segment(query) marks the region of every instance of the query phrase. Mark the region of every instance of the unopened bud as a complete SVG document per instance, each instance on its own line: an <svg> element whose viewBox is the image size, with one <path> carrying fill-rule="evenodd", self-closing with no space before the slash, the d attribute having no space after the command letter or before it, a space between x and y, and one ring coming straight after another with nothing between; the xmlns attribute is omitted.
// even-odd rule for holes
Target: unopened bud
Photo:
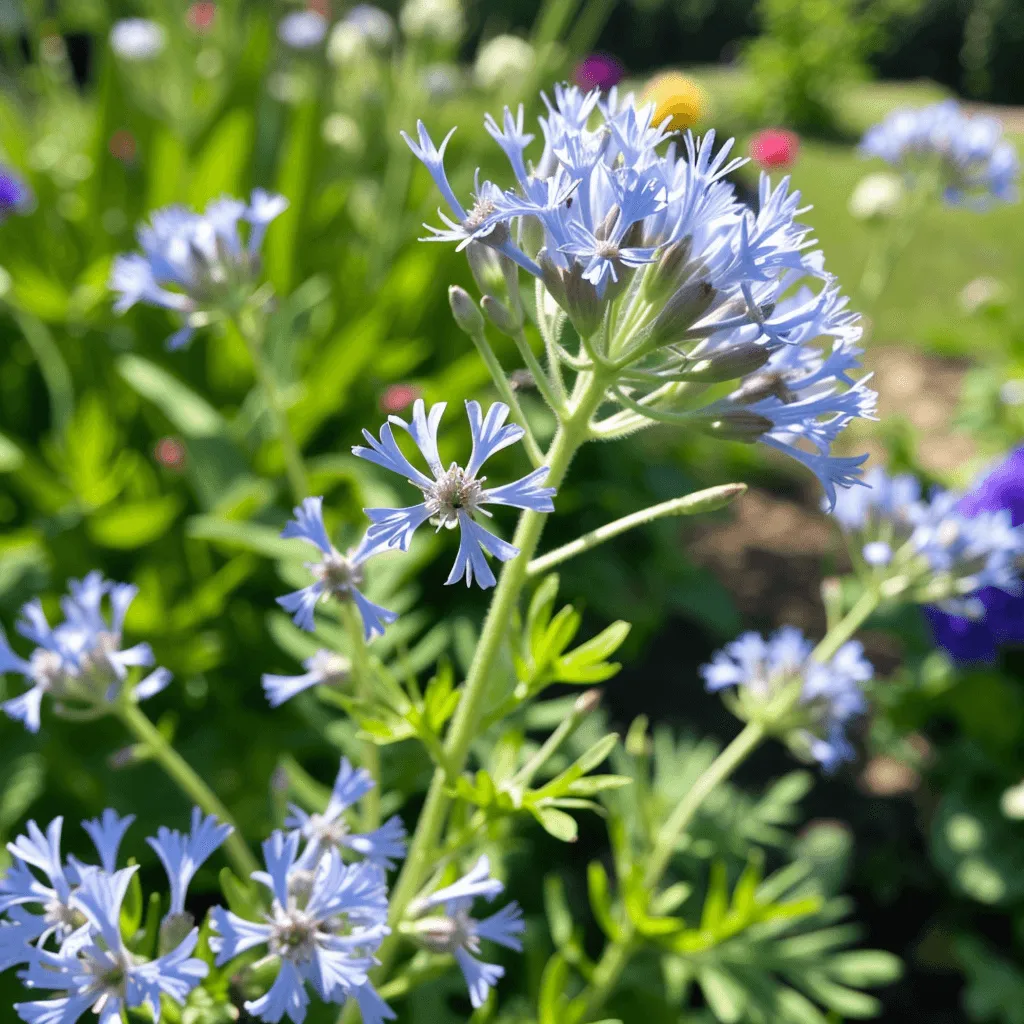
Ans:
<svg viewBox="0 0 1024 1024"><path fill-rule="evenodd" d="M195 921L192 915L185 910L179 913L169 914L162 922L159 933L159 955L164 955L177 948L191 932L195 925Z"/></svg>
<svg viewBox="0 0 1024 1024"><path fill-rule="evenodd" d="M567 304L566 294L562 272L548 257L543 255L537 258L542 272L542 278L545 288L558 305L564 309Z"/></svg>
<svg viewBox="0 0 1024 1024"><path fill-rule="evenodd" d="M562 277L565 290L565 308L574 326L582 337L590 337L597 331L603 320L604 306L593 285L583 278L579 267L574 264L572 271Z"/></svg>
<svg viewBox="0 0 1024 1024"><path fill-rule="evenodd" d="M581 716L591 713L599 707L602 699L602 694L600 690L596 688L592 688L587 690L578 697L574 705L574 713Z"/></svg>
<svg viewBox="0 0 1024 1024"><path fill-rule="evenodd" d="M743 381L738 389L731 393L729 397L730 401L739 404L753 404L769 397L774 397L788 405L797 399L797 395L790 389L784 376L779 373L763 373L750 376Z"/></svg>
<svg viewBox="0 0 1024 1024"><path fill-rule="evenodd" d="M746 376L761 368L771 356L771 350L766 346L751 342L732 346L718 353L714 353L686 366L680 373L680 377L685 380L706 383L719 383Z"/></svg>
<svg viewBox="0 0 1024 1024"><path fill-rule="evenodd" d="M718 439L753 443L774 426L773 421L763 416L741 409L736 409L717 416L709 416L705 419L697 421L701 429L706 433Z"/></svg>
<svg viewBox="0 0 1024 1024"><path fill-rule="evenodd" d="M711 307L717 293L715 289L706 279L690 280L675 291L657 317L653 326L653 332L664 344L679 340L692 325Z"/></svg>
<svg viewBox="0 0 1024 1024"><path fill-rule="evenodd" d="M645 287L649 295L656 295L665 292L672 293L682 282L680 272L689 260L692 247L692 237L688 236L664 249L658 262L650 268L645 279Z"/></svg>
<svg viewBox="0 0 1024 1024"><path fill-rule="evenodd" d="M466 290L456 285L449 287L449 299L454 319L459 327L466 333L472 337L476 337L483 333L485 326L483 318L478 307Z"/></svg>
<svg viewBox="0 0 1024 1024"><path fill-rule="evenodd" d="M513 337L517 335L522 326L521 322L514 315L505 305L490 295L484 295L481 301L481 307L488 320L502 333Z"/></svg>
<svg viewBox="0 0 1024 1024"><path fill-rule="evenodd" d="M466 251L467 260L474 279L481 293L487 295L502 295L505 285L505 280L500 255L492 248L480 242L474 241L467 246Z"/></svg>

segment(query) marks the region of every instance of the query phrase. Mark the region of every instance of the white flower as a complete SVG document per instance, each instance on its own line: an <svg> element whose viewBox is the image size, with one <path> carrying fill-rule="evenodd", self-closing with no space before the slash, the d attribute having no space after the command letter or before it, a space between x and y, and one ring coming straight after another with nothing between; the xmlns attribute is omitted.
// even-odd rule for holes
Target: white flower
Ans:
<svg viewBox="0 0 1024 1024"><path fill-rule="evenodd" d="M850 197L848 207L851 214L854 218L865 221L887 219L895 215L903 204L905 193L904 187L899 177L891 173L880 172L867 175L858 183Z"/></svg>
<svg viewBox="0 0 1024 1024"><path fill-rule="evenodd" d="M110 39L111 47L118 56L127 61L145 61L158 56L166 47L166 33L162 26L151 20L142 18L130 18L116 21L110 31Z"/></svg>
<svg viewBox="0 0 1024 1024"><path fill-rule="evenodd" d="M411 38L431 39L443 43L455 43L461 38L464 27L464 18L461 4L456 0L409 0L402 8L399 17L399 24L404 34Z"/></svg>
<svg viewBox="0 0 1024 1024"><path fill-rule="evenodd" d="M503 34L494 37L482 45L478 51L474 67L474 75L479 85L486 89L491 89L508 83L510 79L522 78L532 67L535 57L533 48L526 40L514 35Z"/></svg>

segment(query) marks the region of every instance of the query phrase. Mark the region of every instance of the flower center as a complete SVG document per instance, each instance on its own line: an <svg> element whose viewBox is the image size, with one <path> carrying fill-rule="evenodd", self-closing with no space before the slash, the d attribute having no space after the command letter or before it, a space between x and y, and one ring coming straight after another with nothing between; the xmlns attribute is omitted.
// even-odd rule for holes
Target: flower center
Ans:
<svg viewBox="0 0 1024 1024"><path fill-rule="evenodd" d="M315 951L319 922L294 906L285 911L277 905L271 923L273 929L270 936L268 946L271 953L294 962L305 962L311 959Z"/></svg>
<svg viewBox="0 0 1024 1024"><path fill-rule="evenodd" d="M322 562L314 567L314 574L320 579L324 581L335 598L346 598L351 588L358 588L363 582L363 571L349 559L335 551L323 558Z"/></svg>
<svg viewBox="0 0 1024 1024"><path fill-rule="evenodd" d="M454 916L436 917L423 922L424 927L420 933L424 943L431 951L450 955L460 948L465 949L472 954L478 954L480 947L480 943L473 927L474 923L466 910L460 910Z"/></svg>
<svg viewBox="0 0 1024 1024"><path fill-rule="evenodd" d="M350 830L345 820L341 817L331 820L320 814L312 814L306 828L308 836L317 839L322 846L326 847L339 845Z"/></svg>
<svg viewBox="0 0 1024 1024"><path fill-rule="evenodd" d="M71 933L85 922L84 916L57 898L54 898L46 903L43 909L45 922L56 930L58 937L63 937Z"/></svg>
<svg viewBox="0 0 1024 1024"><path fill-rule="evenodd" d="M617 259L620 254L620 249L618 244L610 240L598 240L595 245L594 249L595 255L601 258L610 260Z"/></svg>
<svg viewBox="0 0 1024 1024"><path fill-rule="evenodd" d="M436 526L451 529L458 525L458 513L463 510L472 515L478 510L483 494L482 479L468 476L464 469L453 462L448 470L440 477L432 487L424 491L427 507Z"/></svg>

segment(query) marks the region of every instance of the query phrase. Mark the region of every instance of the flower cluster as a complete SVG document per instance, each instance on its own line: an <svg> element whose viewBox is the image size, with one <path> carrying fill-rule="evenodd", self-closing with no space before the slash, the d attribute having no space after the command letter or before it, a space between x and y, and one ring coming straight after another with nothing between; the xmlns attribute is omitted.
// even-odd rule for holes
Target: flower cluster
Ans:
<svg viewBox="0 0 1024 1024"><path fill-rule="evenodd" d="M455 956L466 981L472 1006L477 1009L483 1005L490 990L504 974L503 967L479 960L480 942L483 938L519 953L522 948L519 936L526 930L520 906L514 901L486 919L475 919L470 913L474 901L481 896L491 902L504 891L503 883L491 877L489 859L482 855L475 866L459 880L415 902L410 909L411 916L418 918L410 925L410 931L427 950ZM427 916L428 911L442 909L443 915Z"/></svg>
<svg viewBox="0 0 1024 1024"><path fill-rule="evenodd" d="M411 424L392 414L381 429L379 438L364 430L369 447L354 446L353 454L399 474L423 492L423 502L405 508L367 508L371 524L359 545L343 555L332 544L323 521L322 497L308 498L295 510L281 537L303 539L321 550L321 560L308 565L316 580L311 585L277 599L301 628L313 631L315 605L328 598L355 602L362 618L366 640L380 634L398 615L368 600L359 590L363 582L362 566L374 555L390 550L408 551L415 531L429 520L439 528L460 529L460 543L454 566L446 582L452 584L462 579L486 589L497 582L485 556L489 554L503 562L516 556L519 550L479 524L476 515L491 516L485 505L498 505L543 512L552 512L554 489L542 486L549 469L540 467L520 479L491 489L479 472L488 458L521 439L525 431L518 425L506 424L509 408L500 402L492 405L485 415L476 401L466 401L472 440L471 457L464 468L453 462L445 470L439 455L437 434L446 403L433 404L428 414L422 399L415 401ZM300 677L263 677L269 693L278 703L308 687L326 681L330 665L321 658L307 664L308 673ZM401 451L393 434L393 425L409 434L426 460L431 477L416 469Z"/></svg>
<svg viewBox="0 0 1024 1024"><path fill-rule="evenodd" d="M61 601L65 621L51 628L38 598L23 606L16 630L37 646L26 658L16 654L0 630L0 674L17 673L24 677L31 688L0 705L7 715L23 723L32 732L39 731L43 696L50 694L62 708L75 707L79 713L101 713L121 697L132 668L153 666L155 660L151 647L145 642L123 649L123 622L128 609L137 592L136 586L108 581L97 571L80 580L70 580L68 594ZM130 698L140 702L162 691L173 678L168 670L159 666L131 687Z"/></svg>
<svg viewBox="0 0 1024 1024"><path fill-rule="evenodd" d="M250 921L217 906L210 913L215 934L210 943L219 966L256 947L266 947L267 955L277 962L278 970L273 984L261 998L245 1002L245 1011L268 1022L278 1022L286 1015L296 1024L303 1022L310 999L305 987L308 982L324 1002L341 1003L355 999L367 1024L395 1018L370 985L367 974L374 962L373 954L387 934L387 888L383 870L369 862L346 864L333 846L311 861L299 856L300 832L275 832L262 846L267 871L254 873L253 878L267 889L272 901L263 921Z"/></svg>
<svg viewBox="0 0 1024 1024"><path fill-rule="evenodd" d="M744 161L729 159L731 142L717 148L713 131L699 141L687 133L680 146L669 134L670 121L655 122L655 104L638 105L633 97L558 86L540 123L545 145L534 163L525 154L535 136L525 131L522 107L515 115L506 107L501 125L489 115L484 125L509 159L517 186L506 191L490 181L476 181L474 205L467 211L451 187L444 168L444 152L451 133L436 147L422 122L409 146L430 172L449 209L429 240L484 244L540 280L581 337L582 350L570 365L591 365L612 377L607 397L625 408L615 425L625 432L652 421L689 422L721 437L768 443L799 459L816 473L828 494L857 480L863 458L835 458L829 453L835 437L852 419L873 414L874 393L848 375L858 366L860 329L818 253L809 251L808 229L796 222L801 200L785 178L776 188L762 175L756 213L739 201L726 177ZM708 385L742 378L741 386L728 400L693 408Z"/></svg>
<svg viewBox="0 0 1024 1024"><path fill-rule="evenodd" d="M1021 165L1013 145L1004 138L1000 122L991 116L967 116L955 101L948 100L921 108L901 108L867 131L859 148L864 156L879 157L913 180L926 173L937 173L946 203L954 204L983 204L992 200L1015 201Z"/></svg>
<svg viewBox="0 0 1024 1024"><path fill-rule="evenodd" d="M1024 592L1017 588L1009 592L996 586L981 587L973 596L974 610L981 614L970 618L931 608L926 611L937 641L959 661L993 661L1000 645L1024 643ZM1019 448L956 504L958 513L970 519L982 515L1002 512L1009 514L1011 524L1018 535L1024 527L1024 448Z"/></svg>
<svg viewBox="0 0 1024 1024"><path fill-rule="evenodd" d="M30 821L26 833L7 845L15 864L0 879L0 971L22 966L19 976L29 990L45 990L56 995L15 1004L14 1009L26 1024L73 1024L90 1011L102 1022L122 1021L126 1010L146 1008L159 1021L163 996L181 1005L209 971L206 963L193 957L200 936L184 906L187 889L196 872L224 841L232 829L194 809L190 834L160 828L157 837L148 839L166 871L172 895L158 937L127 925L121 909L137 868L116 869L121 840L134 819L106 809L100 819L82 823L97 849L99 865L84 864L73 857L61 858L62 818L54 819L44 831Z"/></svg>
<svg viewBox="0 0 1024 1024"><path fill-rule="evenodd" d="M139 230L138 239L143 252L118 255L114 262L109 285L118 295L114 310L121 314L140 302L170 310L183 316L185 325L166 342L169 349L178 349L189 343L196 329L236 312L253 300L260 268L260 252L267 226L288 207L284 197L255 188L248 203L228 197L209 203L202 215L175 205L153 213L150 223ZM242 238L241 224L248 225L247 239Z"/></svg>
<svg viewBox="0 0 1024 1024"><path fill-rule="evenodd" d="M1021 591L1020 559L1024 556L1024 526L1015 523L1011 509L997 502L964 500L955 492L936 490L929 499L922 497L918 482L912 476L889 477L882 469L875 469L867 476L869 487L843 494L833 513L857 546L855 553L890 598L904 593L920 603L937 605L941 610L961 618L980 618L986 610L977 593L992 588L1013 595Z"/></svg>
<svg viewBox="0 0 1024 1024"><path fill-rule="evenodd" d="M754 632L744 634L717 653L701 671L709 692L735 687L735 710L744 719L761 722L771 731L786 738L799 752L809 755L828 771L855 756L846 734L846 728L851 719L864 713L867 705L861 688L874 674L871 666L864 657L861 643L850 640L825 662L814 659L812 646L796 627L784 627L767 639Z"/></svg>

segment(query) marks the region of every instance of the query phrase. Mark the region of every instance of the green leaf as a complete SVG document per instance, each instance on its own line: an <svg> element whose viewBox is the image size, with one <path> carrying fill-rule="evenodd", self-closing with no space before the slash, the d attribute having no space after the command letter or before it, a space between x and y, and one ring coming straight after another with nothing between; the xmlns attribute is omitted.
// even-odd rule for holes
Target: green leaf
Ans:
<svg viewBox="0 0 1024 1024"><path fill-rule="evenodd" d="M567 843L575 842L578 837L578 826L576 821L571 815L552 807L531 807L531 812L545 830L555 838Z"/></svg>
<svg viewBox="0 0 1024 1024"><path fill-rule="evenodd" d="M241 190L242 176L251 159L253 128L253 114L244 108L236 108L221 118L197 159L193 162L189 192L190 204L195 207L203 206L209 201L223 195L237 195Z"/></svg>
<svg viewBox="0 0 1024 1024"><path fill-rule="evenodd" d="M631 627L629 623L622 621L617 621L592 638L559 659L555 669L557 679L562 682L577 683L594 683L603 681L613 676L618 672L620 665L604 661L625 641Z"/></svg>
<svg viewBox="0 0 1024 1024"><path fill-rule="evenodd" d="M829 962L829 973L837 980L845 984L858 988L890 984L901 977L903 968L899 958L888 952L880 950L853 950L836 954Z"/></svg>
<svg viewBox="0 0 1024 1024"><path fill-rule="evenodd" d="M808 972L798 979L794 979L816 999L824 1005L843 1016L861 1019L877 1016L880 1009L879 1001L873 997L833 982L821 974Z"/></svg>
<svg viewBox="0 0 1024 1024"><path fill-rule="evenodd" d="M597 861L591 861L588 865L587 879L588 893L592 911L597 922L607 937L616 942L621 934L621 929L615 920L612 910L609 881L607 873L601 863Z"/></svg>
<svg viewBox="0 0 1024 1024"><path fill-rule="evenodd" d="M616 775L593 775L576 780L569 785L567 792L574 796L589 797L605 791L622 788L632 784L633 780L626 776Z"/></svg>
<svg viewBox="0 0 1024 1024"><path fill-rule="evenodd" d="M220 888L231 911L241 917L258 921L262 915L262 908L252 885L247 885L240 881L230 868L224 867L219 874Z"/></svg>
<svg viewBox="0 0 1024 1024"><path fill-rule="evenodd" d="M116 364L119 375L141 396L155 404L183 435L190 438L211 437L226 434L226 423L218 412L205 400L171 374L154 363L135 355L127 354L120 357Z"/></svg>
<svg viewBox="0 0 1024 1024"><path fill-rule="evenodd" d="M137 931L142 922L144 899L138 872L134 872L131 878L124 899L121 906L120 921L121 930L127 939L131 939Z"/></svg>
<svg viewBox="0 0 1024 1024"><path fill-rule="evenodd" d="M0 473L9 473L19 469L25 463L25 457L20 447L4 435L0 433Z"/></svg>
<svg viewBox="0 0 1024 1024"><path fill-rule="evenodd" d="M182 500L175 495L166 495L161 497L143 501L122 503L95 514L87 522L87 531L92 540L105 547L126 550L141 547L154 541L166 533L182 509Z"/></svg>
<svg viewBox="0 0 1024 1024"><path fill-rule="evenodd" d="M698 980L709 1006L717 1019L725 1024L736 1024L742 1018L747 1002L746 990L738 980L727 972L719 968L708 966L698 970Z"/></svg>
<svg viewBox="0 0 1024 1024"><path fill-rule="evenodd" d="M187 519L186 534L195 539L204 540L229 548L241 548L274 559L299 559L309 546L300 541L280 538L280 530L257 524L223 519L210 515L198 515Z"/></svg>
<svg viewBox="0 0 1024 1024"><path fill-rule="evenodd" d="M24 815L33 802L43 793L45 786L45 761L42 755L30 752L11 761L0 782L0 837L6 836L10 830Z"/></svg>
<svg viewBox="0 0 1024 1024"><path fill-rule="evenodd" d="M557 952L549 958L542 974L538 995L538 1024L564 1024L564 1006L566 999L565 995L569 978L568 966L564 958Z"/></svg>
<svg viewBox="0 0 1024 1024"><path fill-rule="evenodd" d="M556 948L561 948L569 944L573 938L574 924L573 917L566 898L564 883L558 875L550 874L544 877L544 905L550 933Z"/></svg>

